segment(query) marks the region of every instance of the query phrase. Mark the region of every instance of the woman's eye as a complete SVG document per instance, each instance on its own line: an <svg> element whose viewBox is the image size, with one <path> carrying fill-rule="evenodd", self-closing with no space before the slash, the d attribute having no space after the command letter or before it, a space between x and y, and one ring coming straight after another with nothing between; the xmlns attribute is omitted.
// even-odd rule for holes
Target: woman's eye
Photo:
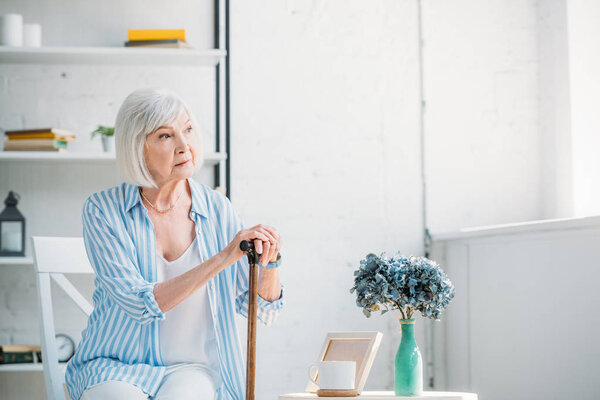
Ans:
<svg viewBox="0 0 600 400"><path fill-rule="evenodd" d="M188 127L186 130L187 132L188 130L188 132L192 130L192 127Z"/></svg>
<svg viewBox="0 0 600 400"><path fill-rule="evenodd" d="M158 137L161 138L164 136L170 137L169 136L168 134L163 134Z"/></svg>

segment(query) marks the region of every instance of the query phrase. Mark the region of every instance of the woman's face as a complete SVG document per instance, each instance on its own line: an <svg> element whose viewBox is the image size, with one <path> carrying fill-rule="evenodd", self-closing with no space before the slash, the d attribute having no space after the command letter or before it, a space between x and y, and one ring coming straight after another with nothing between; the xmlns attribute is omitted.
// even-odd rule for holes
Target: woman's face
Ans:
<svg viewBox="0 0 600 400"><path fill-rule="evenodd" d="M195 167L199 145L197 137L188 114L184 110L172 125L165 125L160 127L153 132L147 135L144 148L147 165L150 172L157 184L162 184L168 181L185 179L193 175ZM187 160L185 164L177 165Z"/></svg>

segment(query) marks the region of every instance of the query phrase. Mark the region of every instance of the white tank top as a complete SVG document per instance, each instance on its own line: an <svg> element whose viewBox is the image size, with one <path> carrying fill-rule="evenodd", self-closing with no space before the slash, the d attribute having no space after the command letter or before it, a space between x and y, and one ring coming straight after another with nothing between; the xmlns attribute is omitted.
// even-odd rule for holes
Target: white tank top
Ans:
<svg viewBox="0 0 600 400"><path fill-rule="evenodd" d="M193 363L206 370L215 383L217 389L220 385L219 365L215 332L206 285L204 285L182 302L165 313L165 319L160 321L160 344L163 360L166 365L171 366L182 363ZM186 251L177 259L170 262L166 260L157 252L156 260L157 268L157 282L163 282L182 274L202 263L197 236Z"/></svg>

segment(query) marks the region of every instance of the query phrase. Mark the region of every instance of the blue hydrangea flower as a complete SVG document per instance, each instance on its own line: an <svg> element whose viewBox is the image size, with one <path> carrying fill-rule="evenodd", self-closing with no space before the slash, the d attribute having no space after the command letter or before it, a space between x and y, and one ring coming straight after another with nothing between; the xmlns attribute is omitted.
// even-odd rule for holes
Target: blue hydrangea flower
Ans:
<svg viewBox="0 0 600 400"><path fill-rule="evenodd" d="M415 310L420 311L424 317L439 320L439 315L453 298L455 293L454 287L450 280L437 263L424 257L404 256L398 253L388 259L383 252L380 256L370 253L360 263L359 268L354 272L355 280L354 286L350 289L350 293L356 292L356 305L362 309L365 316L370 318L371 312L381 310L381 315L397 308L401 313L403 318L411 318Z"/></svg>

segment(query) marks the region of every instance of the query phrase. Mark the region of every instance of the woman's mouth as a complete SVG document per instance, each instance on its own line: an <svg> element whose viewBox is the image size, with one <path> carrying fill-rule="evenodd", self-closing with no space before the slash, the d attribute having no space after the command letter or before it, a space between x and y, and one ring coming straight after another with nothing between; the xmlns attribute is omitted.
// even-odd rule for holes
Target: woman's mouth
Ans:
<svg viewBox="0 0 600 400"><path fill-rule="evenodd" d="M185 160L187 161L177 164L176 165L176 166L180 166L184 165L190 161L191 160Z"/></svg>

